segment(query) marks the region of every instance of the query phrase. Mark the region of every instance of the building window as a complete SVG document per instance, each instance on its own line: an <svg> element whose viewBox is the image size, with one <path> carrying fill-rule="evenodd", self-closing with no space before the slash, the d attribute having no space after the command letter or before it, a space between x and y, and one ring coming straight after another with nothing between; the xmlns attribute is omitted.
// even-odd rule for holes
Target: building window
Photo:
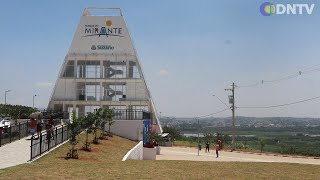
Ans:
<svg viewBox="0 0 320 180"><path fill-rule="evenodd" d="M74 66L74 61L68 61L66 66L65 67L63 75L63 77L69 78L70 77L75 77Z"/></svg>
<svg viewBox="0 0 320 180"><path fill-rule="evenodd" d="M125 101L126 99L126 84L113 84L103 83L103 95L102 100L107 101Z"/></svg>
<svg viewBox="0 0 320 180"><path fill-rule="evenodd" d="M78 61L77 66L77 78L100 78L101 76L101 71L100 62L98 61Z"/></svg>
<svg viewBox="0 0 320 180"><path fill-rule="evenodd" d="M105 61L103 65L103 69L104 69L103 73L103 77L106 78L126 78L126 71L127 73L126 66L126 62L124 61Z"/></svg>

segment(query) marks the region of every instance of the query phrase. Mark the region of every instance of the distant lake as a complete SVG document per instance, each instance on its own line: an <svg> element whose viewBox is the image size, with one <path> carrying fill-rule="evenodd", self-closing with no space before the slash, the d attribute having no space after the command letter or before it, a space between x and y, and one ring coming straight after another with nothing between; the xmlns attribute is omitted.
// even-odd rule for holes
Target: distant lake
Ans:
<svg viewBox="0 0 320 180"><path fill-rule="evenodd" d="M183 136L188 137L198 137L198 134L192 133L184 133ZM200 137L205 137L204 134L200 133L199 136Z"/></svg>
<svg viewBox="0 0 320 180"><path fill-rule="evenodd" d="M196 133L183 133L183 136L188 137L198 137L198 134ZM256 137L256 135L237 135L235 136L244 137ZM199 137L205 137L203 133L201 133L200 132ZM231 137L232 137L232 135L228 135ZM216 136L216 135L217 134L213 135Z"/></svg>

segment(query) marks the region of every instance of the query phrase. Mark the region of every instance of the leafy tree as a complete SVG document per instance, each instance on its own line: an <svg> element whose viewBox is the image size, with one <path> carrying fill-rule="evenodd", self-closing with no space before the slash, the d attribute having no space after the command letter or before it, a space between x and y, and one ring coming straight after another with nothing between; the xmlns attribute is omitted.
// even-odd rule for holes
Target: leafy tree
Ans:
<svg viewBox="0 0 320 180"><path fill-rule="evenodd" d="M230 144L231 140L231 139L230 135L226 134L224 134L222 138L223 143L226 144Z"/></svg>
<svg viewBox="0 0 320 180"><path fill-rule="evenodd" d="M263 152L264 148L266 144L266 143L265 139L259 139L260 149L261 152Z"/></svg>
<svg viewBox="0 0 320 180"><path fill-rule="evenodd" d="M107 134L105 132L105 126L107 122L108 116L108 111L107 109L101 110L103 109L99 109L97 112L97 115L98 117L101 121L100 125L101 129L103 132L100 137L100 139L105 139L105 137Z"/></svg>
<svg viewBox="0 0 320 180"><path fill-rule="evenodd" d="M0 117L8 117L8 116L13 119L24 118L28 118L30 114L36 111L37 110L31 107L23 106L20 105L0 104Z"/></svg>
<svg viewBox="0 0 320 180"><path fill-rule="evenodd" d="M177 140L182 139L182 136L179 130L173 127L169 127L165 126L163 129L164 134L165 133L169 133L173 139Z"/></svg>

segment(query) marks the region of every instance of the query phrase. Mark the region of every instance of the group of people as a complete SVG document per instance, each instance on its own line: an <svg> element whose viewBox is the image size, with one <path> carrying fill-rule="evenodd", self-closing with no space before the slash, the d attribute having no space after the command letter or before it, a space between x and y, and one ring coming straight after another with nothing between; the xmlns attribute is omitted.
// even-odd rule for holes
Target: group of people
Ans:
<svg viewBox="0 0 320 180"><path fill-rule="evenodd" d="M214 147L216 151L216 158L220 157L219 156L219 152L222 148L222 142L219 138L216 143L215 142ZM206 147L205 151L206 153L208 152L209 154L210 148L210 144L208 140L205 145L205 149ZM201 150L201 144L199 144L199 150Z"/></svg>
<svg viewBox="0 0 320 180"><path fill-rule="evenodd" d="M30 121L30 125L29 123L30 129L31 134L32 132L32 137L35 137L35 133L37 133L37 137L38 139L41 135L43 124L44 124L42 119L40 115L36 118L31 118ZM47 140L51 140L49 139L53 138L54 130L54 121L52 116L50 116L46 124L45 128L46 130Z"/></svg>

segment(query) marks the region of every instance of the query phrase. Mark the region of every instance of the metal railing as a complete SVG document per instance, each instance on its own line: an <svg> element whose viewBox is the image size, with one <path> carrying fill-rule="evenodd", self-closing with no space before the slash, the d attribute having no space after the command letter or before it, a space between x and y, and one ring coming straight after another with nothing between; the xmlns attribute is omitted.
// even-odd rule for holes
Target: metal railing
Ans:
<svg viewBox="0 0 320 180"><path fill-rule="evenodd" d="M150 119L150 114L152 113L142 110L114 110L114 115L113 120L137 120Z"/></svg>
<svg viewBox="0 0 320 180"><path fill-rule="evenodd" d="M114 112L113 120L139 120L150 119L151 117L151 113L147 111L141 110L134 110L122 109L120 110L113 110ZM84 117L87 115L84 112L82 113L78 113L78 116L80 117Z"/></svg>
<svg viewBox="0 0 320 180"><path fill-rule="evenodd" d="M43 132L42 132L40 136L36 138L34 137L31 138L31 147L30 145L31 150L30 157L30 161L39 156L40 156L51 149L64 142L68 140L70 135L67 125L63 125L59 127L56 127L53 131L53 133L47 131Z"/></svg>
<svg viewBox="0 0 320 180"><path fill-rule="evenodd" d="M30 130L30 121L28 120L24 122L20 122L10 126L11 127L0 128L0 148L3 144L4 145L28 136L31 135ZM59 119L55 120L54 119L54 124L57 125L61 124L61 120ZM43 120L43 124L42 127L45 127L48 121L49 120Z"/></svg>

